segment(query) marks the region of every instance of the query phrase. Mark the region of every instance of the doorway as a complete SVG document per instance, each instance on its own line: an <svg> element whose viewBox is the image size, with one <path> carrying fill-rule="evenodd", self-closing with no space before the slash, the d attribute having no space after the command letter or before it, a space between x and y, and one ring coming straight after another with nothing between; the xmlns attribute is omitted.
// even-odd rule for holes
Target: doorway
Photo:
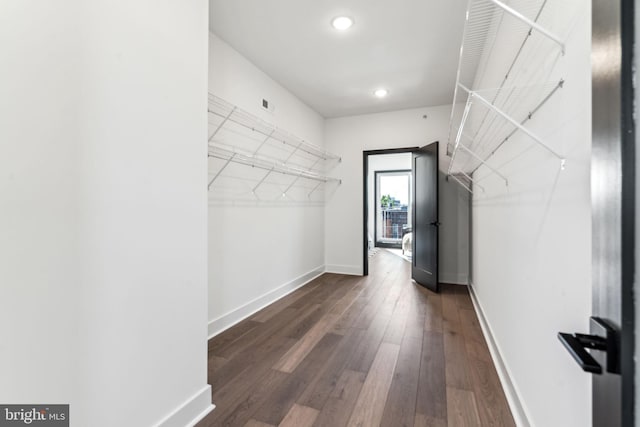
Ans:
<svg viewBox="0 0 640 427"><path fill-rule="evenodd" d="M403 170L374 170L374 198L373 202L374 220L374 234L373 245L377 247L398 249L403 250L403 239L406 250L407 234L411 232L411 186L412 174L410 169ZM391 157L400 156L410 162L410 154L402 153ZM380 155L382 162L391 160L388 155Z"/></svg>
<svg viewBox="0 0 640 427"><path fill-rule="evenodd" d="M375 254L376 248L400 248L411 252L412 278L419 284L437 292L439 288L438 263L439 231L438 210L439 199L438 194L439 173L438 158L438 141L423 147L383 150L363 151L363 274L368 275L369 257Z"/></svg>
<svg viewBox="0 0 640 427"><path fill-rule="evenodd" d="M371 251L378 247L395 247L386 245L385 242L398 247L395 239L382 238L383 229L377 232L378 226L382 227L382 215L383 207L376 209L377 204L382 204L382 196L387 195L391 196L390 191L378 197L378 193L384 193L392 188L384 185L377 184L378 177L375 172L403 173L411 170L411 154L420 148L416 147L409 147L407 148L385 149L363 151L363 275L368 275L369 265L368 259ZM411 213L407 212L407 225L409 223ZM393 224L388 230L393 237ZM379 234L381 236L380 243L376 246ZM380 213L380 220L376 217ZM402 224L399 229L402 230ZM408 199L409 207L411 206Z"/></svg>

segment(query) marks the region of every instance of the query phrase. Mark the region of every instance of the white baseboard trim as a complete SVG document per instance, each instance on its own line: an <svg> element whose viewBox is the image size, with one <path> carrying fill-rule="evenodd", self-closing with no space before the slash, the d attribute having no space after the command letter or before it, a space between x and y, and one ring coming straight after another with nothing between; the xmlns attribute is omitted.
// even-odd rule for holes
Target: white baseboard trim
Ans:
<svg viewBox="0 0 640 427"><path fill-rule="evenodd" d="M440 272L439 277L439 282L442 283L454 284L463 285L468 285L468 279L467 275L461 274L452 274Z"/></svg>
<svg viewBox="0 0 640 427"><path fill-rule="evenodd" d="M324 265L316 268L253 300L215 319L208 322L208 338L210 339L216 335L245 319L260 310L310 282L321 275L325 272Z"/></svg>
<svg viewBox="0 0 640 427"><path fill-rule="evenodd" d="M362 266L337 265L326 265L326 272L331 273L362 276Z"/></svg>
<svg viewBox="0 0 640 427"><path fill-rule="evenodd" d="M511 379L511 375L503 359L500 351L494 337L493 333L475 293L473 282L469 282L469 288L470 294L473 305L478 317L481 328L488 345L490 353L498 374L503 389L515 422L518 427L531 427L528 416L517 389Z"/></svg>
<svg viewBox="0 0 640 427"><path fill-rule="evenodd" d="M211 401L211 386L207 385L173 411L161 421L154 426L158 427L192 427L202 419L215 408Z"/></svg>

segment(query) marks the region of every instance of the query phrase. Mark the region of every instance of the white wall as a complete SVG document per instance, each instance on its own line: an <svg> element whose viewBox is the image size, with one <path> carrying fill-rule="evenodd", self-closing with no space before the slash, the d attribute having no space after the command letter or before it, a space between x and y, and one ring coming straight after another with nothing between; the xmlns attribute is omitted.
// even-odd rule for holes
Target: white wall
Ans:
<svg viewBox="0 0 640 427"><path fill-rule="evenodd" d="M209 32L209 92L214 94L263 119L268 122L284 129L295 135L319 146L323 146L324 130L324 118L313 110L259 69L215 34ZM276 108L272 113L261 108L262 99L266 99Z"/></svg>
<svg viewBox="0 0 640 427"><path fill-rule="evenodd" d="M447 168L446 145L449 129L450 105L331 119L326 120L325 135L326 149L342 156L342 163L331 173L344 180L326 206L326 243L325 254L328 271L351 274L361 274L363 262L362 209L362 157L365 150L392 148L421 147L435 141L440 141L440 168L445 172ZM468 195L453 182L448 182L441 176L440 220L442 224L440 231L440 281L467 283L468 241L464 234L468 227Z"/></svg>
<svg viewBox="0 0 640 427"><path fill-rule="evenodd" d="M568 2L549 2L541 19L543 25L556 30L566 42L566 54L545 70L551 82L564 77L565 85L525 125L568 159L566 169L561 172L558 160L520 133L508 141L491 160L509 179L508 188L495 175L481 182L487 193L475 192L473 200L472 249L473 259L472 280L474 290L528 421L534 426L591 426L591 379L576 364L557 339L557 332L589 331L591 295L590 151L591 143L590 2L572 1ZM526 69L539 70L544 62L535 57L546 53L526 51L522 57L534 59L521 65ZM478 178L490 173L482 167L474 176ZM486 77L500 79L501 75L489 72ZM508 63L510 58L497 58ZM501 52L498 46L493 52Z"/></svg>
<svg viewBox="0 0 640 427"><path fill-rule="evenodd" d="M470 202L470 193L452 179L447 179L446 173L441 171L439 178L439 219L440 223L439 230L440 235L439 242L439 281L443 283L456 284L469 284L470 234L470 212L469 208ZM439 148L443 149L445 144Z"/></svg>
<svg viewBox="0 0 640 427"><path fill-rule="evenodd" d="M7 403L71 403L71 426L117 426L183 425L211 407L210 390L206 383L206 166L206 78L207 2L203 1L108 1L51 3L25 0L9 0L0 4L0 94L0 282L3 290L0 300L0 401Z"/></svg>
<svg viewBox="0 0 640 427"><path fill-rule="evenodd" d="M76 119L80 111L80 58L74 54L82 47L77 28L71 24L80 20L79 2L69 2L66 8L34 1L12 1L0 3L0 57L3 64L0 82L1 101L0 106L0 284L3 296L0 300L0 375L0 400L7 403L42 402L80 402L78 367L79 352L84 344L77 337L80 331L79 315L81 302L78 266L79 255L76 219L78 208L79 164L75 161L80 137Z"/></svg>
<svg viewBox="0 0 640 427"><path fill-rule="evenodd" d="M265 205L244 206L229 204L221 205L210 201L209 213L209 334L213 335L322 272L324 268L324 210L322 206L286 205L273 206ZM324 119L251 63L218 37L210 33L209 42L209 91L270 123L321 147L324 140ZM274 112L268 112L261 108L263 97L276 107Z"/></svg>

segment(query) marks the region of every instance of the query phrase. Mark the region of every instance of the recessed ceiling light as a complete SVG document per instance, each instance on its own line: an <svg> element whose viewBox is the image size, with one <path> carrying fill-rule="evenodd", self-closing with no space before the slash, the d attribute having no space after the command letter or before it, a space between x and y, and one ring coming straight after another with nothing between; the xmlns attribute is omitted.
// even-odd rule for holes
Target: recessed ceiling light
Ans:
<svg viewBox="0 0 640 427"><path fill-rule="evenodd" d="M388 94L388 90L384 88L380 88L374 91L374 95L379 98L383 98L387 96Z"/></svg>
<svg viewBox="0 0 640 427"><path fill-rule="evenodd" d="M354 23L353 19L349 17L345 16L340 16L335 18L330 22L335 29L340 30L345 30L350 28Z"/></svg>

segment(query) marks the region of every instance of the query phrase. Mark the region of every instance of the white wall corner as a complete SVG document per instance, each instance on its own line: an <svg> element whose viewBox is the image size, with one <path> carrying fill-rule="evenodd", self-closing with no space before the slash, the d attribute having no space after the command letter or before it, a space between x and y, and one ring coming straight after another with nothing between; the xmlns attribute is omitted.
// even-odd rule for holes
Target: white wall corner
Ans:
<svg viewBox="0 0 640 427"><path fill-rule="evenodd" d="M334 265L328 264L326 267L326 272L331 273L362 276L362 266L344 265Z"/></svg>
<svg viewBox="0 0 640 427"><path fill-rule="evenodd" d="M470 296L484 336L487 343L502 386L515 422L518 427L530 427L529 417L524 404L511 377L509 370L505 364L498 346L495 340L490 326L475 293L473 284L470 280L469 284Z"/></svg>
<svg viewBox="0 0 640 427"><path fill-rule="evenodd" d="M207 385L199 391L172 412L161 421L154 426L159 427L189 427L194 426L215 408L211 401L212 394L210 385Z"/></svg>
<svg viewBox="0 0 640 427"><path fill-rule="evenodd" d="M209 339L229 328L269 305L310 282L321 275L325 272L325 266L320 266L316 268L253 300L215 319L208 322L208 331Z"/></svg>

